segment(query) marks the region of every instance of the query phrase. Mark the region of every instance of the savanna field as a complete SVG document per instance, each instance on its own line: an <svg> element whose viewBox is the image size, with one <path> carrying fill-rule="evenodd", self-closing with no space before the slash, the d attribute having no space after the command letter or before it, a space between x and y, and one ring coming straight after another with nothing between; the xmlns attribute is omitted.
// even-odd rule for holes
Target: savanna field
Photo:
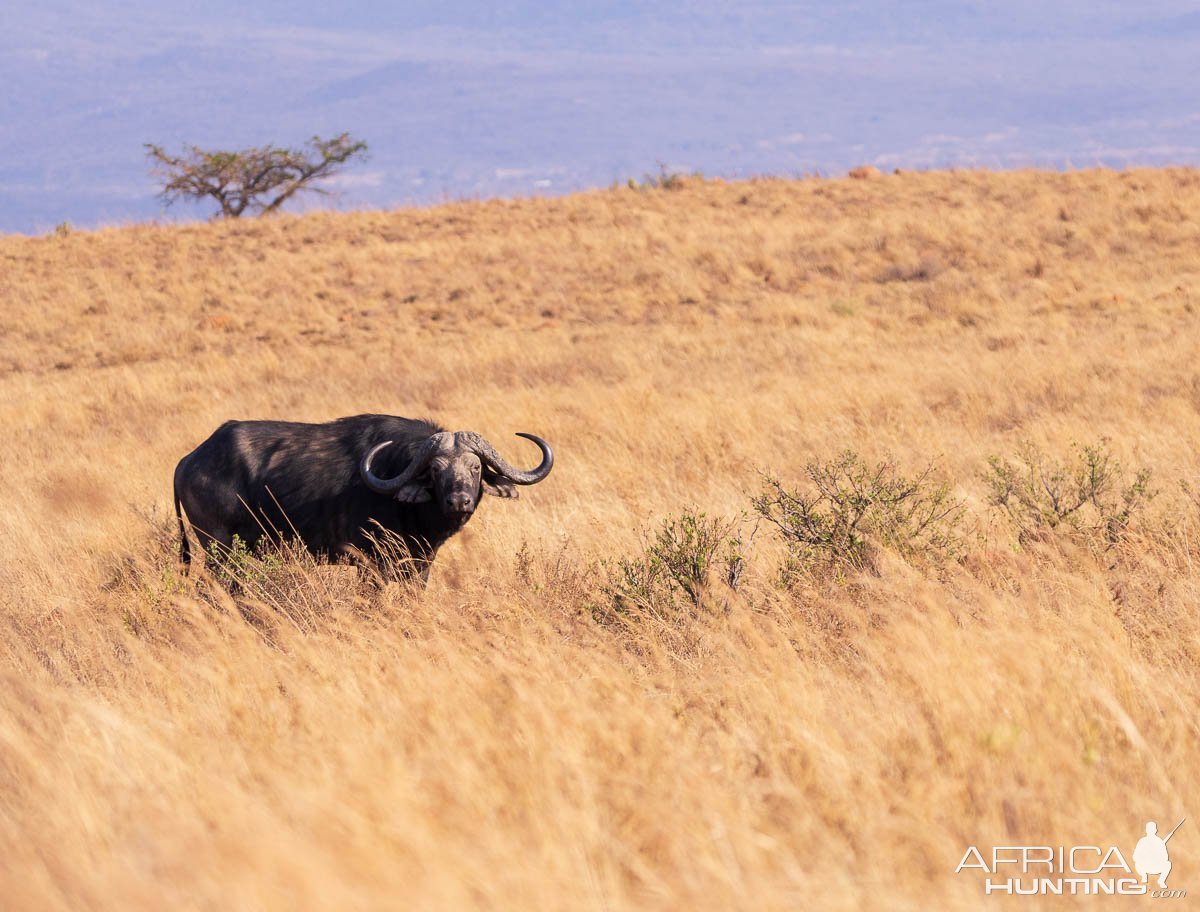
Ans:
<svg viewBox="0 0 1200 912"><path fill-rule="evenodd" d="M1171 887L1200 891L1200 171L907 173L856 180L683 181L678 185L401 210L0 238L0 907L15 909L910 909L1041 908L1048 900L984 898L979 872L954 873L968 845L1119 845L1129 858L1146 821L1189 820L1171 841ZM553 475L512 502L488 497L464 532L444 547L423 592L287 555L246 556L247 583L230 597L209 574L181 575L170 486L175 463L227 418L328 419L365 411L424 417L483 434L520 467L538 458L517 430L545 436L558 455ZM911 498L863 518L858 546L788 537L779 492L809 498L840 464L918 483ZM946 509L924 530L904 511L925 499ZM676 545L696 559L673 577ZM1103 897L1115 909L1150 899Z"/></svg>

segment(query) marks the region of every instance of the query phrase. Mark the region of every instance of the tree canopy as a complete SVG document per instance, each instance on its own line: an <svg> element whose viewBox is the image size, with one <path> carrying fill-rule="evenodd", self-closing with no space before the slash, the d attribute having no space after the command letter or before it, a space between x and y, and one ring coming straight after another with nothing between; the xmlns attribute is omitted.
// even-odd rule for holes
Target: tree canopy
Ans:
<svg viewBox="0 0 1200 912"><path fill-rule="evenodd" d="M169 205L180 199L203 200L210 197L220 208L214 217L236 218L249 211L260 215L276 211L288 200L299 192L329 193L314 183L337 175L353 158L365 156L367 144L345 133L328 140L314 135L301 150L268 145L237 151L210 151L189 145L180 156L172 155L156 144L146 144L152 174L162 182L160 197Z"/></svg>

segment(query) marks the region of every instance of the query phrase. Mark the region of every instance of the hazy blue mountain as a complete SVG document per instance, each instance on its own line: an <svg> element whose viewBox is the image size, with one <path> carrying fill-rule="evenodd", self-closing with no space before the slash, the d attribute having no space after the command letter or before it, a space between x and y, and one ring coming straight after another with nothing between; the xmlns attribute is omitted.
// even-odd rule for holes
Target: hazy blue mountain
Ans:
<svg viewBox="0 0 1200 912"><path fill-rule="evenodd" d="M82 226L163 216L143 155L143 143L233 148L269 142L298 144L311 135L347 131L370 142L371 160L346 172L335 206L384 206L467 196L566 192L668 167L729 175L836 172L861 163L908 167L1196 163L1200 158L1200 13L1182 0L1002 2L860 0L838 4L756 2L596 3L352 0L332 4L301 0L108 0L48 0L39 4L4 3L0 21L0 231L42 232L65 220ZM179 204L166 217L204 217L207 209Z"/></svg>

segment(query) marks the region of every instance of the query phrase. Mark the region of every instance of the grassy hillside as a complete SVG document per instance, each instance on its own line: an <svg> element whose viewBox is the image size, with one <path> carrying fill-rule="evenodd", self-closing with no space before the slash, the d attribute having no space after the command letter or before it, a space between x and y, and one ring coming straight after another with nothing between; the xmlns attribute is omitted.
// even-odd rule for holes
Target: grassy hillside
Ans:
<svg viewBox="0 0 1200 912"><path fill-rule="evenodd" d="M42 238L0 237L0 656L0 894L9 908L238 908L595 909L977 908L981 878L953 872L967 845L1133 844L1146 822L1200 813L1196 765L1200 695L1200 502L1180 482L1200 489L1200 174L1190 169L1130 172L905 174L858 181L687 182L684 187L185 227L138 226ZM226 418L326 419L369 410L424 417L483 433L520 465L534 458L515 430L544 435L559 454L555 474L513 503L492 498L443 551L427 591L373 590L350 571L270 563L235 605L206 579L181 579L175 566L169 480L176 461ZM864 571L812 562L780 583L787 543L750 505L769 475L807 491L805 465L850 450L911 477L929 467L963 509L954 554L939 555L875 534ZM1114 527L1085 505L1081 529L1026 530L991 502L988 460L1036 450L1054 465L1101 441L1117 463L1115 497L1146 467L1155 498ZM713 574L697 608L686 598L619 610L611 592L622 558L638 566L664 520L690 509L731 525L747 556L736 593ZM1187 825L1172 839L1172 886L1200 888L1200 828Z"/></svg>

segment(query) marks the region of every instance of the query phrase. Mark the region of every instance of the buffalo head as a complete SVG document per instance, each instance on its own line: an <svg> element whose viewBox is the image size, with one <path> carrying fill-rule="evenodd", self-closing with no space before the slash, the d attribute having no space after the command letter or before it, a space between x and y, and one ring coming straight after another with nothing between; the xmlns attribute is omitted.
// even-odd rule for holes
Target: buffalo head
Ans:
<svg viewBox="0 0 1200 912"><path fill-rule="evenodd" d="M414 504L435 501L444 514L467 518L475 511L482 493L511 498L519 496L514 485L530 485L545 479L552 469L554 457L550 446L536 435L521 433L517 435L533 441L542 451L541 465L529 471L516 469L500 456L489 442L475 432L437 432L417 446L407 467L398 476L388 479L377 477L371 470L372 461L379 452L393 443L386 441L372 448L362 459L359 469L364 483L375 493L393 496L397 501Z"/></svg>

